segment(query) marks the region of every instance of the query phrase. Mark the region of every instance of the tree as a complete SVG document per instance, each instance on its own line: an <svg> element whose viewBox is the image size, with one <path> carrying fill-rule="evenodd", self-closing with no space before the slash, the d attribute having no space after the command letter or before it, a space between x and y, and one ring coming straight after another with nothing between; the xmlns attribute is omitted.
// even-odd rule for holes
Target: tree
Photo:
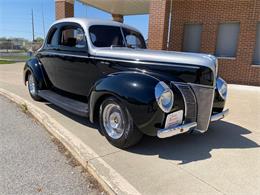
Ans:
<svg viewBox="0 0 260 195"><path fill-rule="evenodd" d="M35 40L35 42L39 43L43 43L44 39L41 37L37 37Z"/></svg>

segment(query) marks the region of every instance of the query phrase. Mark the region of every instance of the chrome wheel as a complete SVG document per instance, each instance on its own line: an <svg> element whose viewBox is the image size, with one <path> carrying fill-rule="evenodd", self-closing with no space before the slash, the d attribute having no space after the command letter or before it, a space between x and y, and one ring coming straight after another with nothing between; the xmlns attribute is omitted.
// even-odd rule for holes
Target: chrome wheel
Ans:
<svg viewBox="0 0 260 195"><path fill-rule="evenodd" d="M123 135L125 127L125 121L123 113L119 105L118 105L114 103L109 103L111 104L106 105L103 112L103 125L107 133L110 137L114 139L118 139Z"/></svg>
<svg viewBox="0 0 260 195"><path fill-rule="evenodd" d="M36 85L35 80L32 74L30 74L28 78L28 87L29 91L32 95L36 95Z"/></svg>
<svg viewBox="0 0 260 195"><path fill-rule="evenodd" d="M133 120L126 106L120 101L114 97L108 97L100 104L99 115L99 123L101 132L111 144L119 148L124 149L134 145L139 142L143 135L137 128L134 124Z"/></svg>

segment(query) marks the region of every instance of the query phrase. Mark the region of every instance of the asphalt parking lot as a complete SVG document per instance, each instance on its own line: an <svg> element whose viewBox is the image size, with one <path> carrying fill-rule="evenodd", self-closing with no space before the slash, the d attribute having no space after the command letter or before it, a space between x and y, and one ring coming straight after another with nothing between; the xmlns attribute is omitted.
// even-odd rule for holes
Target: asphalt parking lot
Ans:
<svg viewBox="0 0 260 195"><path fill-rule="evenodd" d="M22 109L12 102L4 97L0 96L0 106L1 110L0 119L0 188L0 194L46 194L100 194L102 193L96 184L95 180L87 174L85 172L81 167L53 137L40 125L30 116L22 112Z"/></svg>
<svg viewBox="0 0 260 195"><path fill-rule="evenodd" d="M260 87L253 87L233 85L228 85L229 91L226 107L230 108L230 115L222 121L216 122L211 124L208 132L202 135L182 135L165 139L160 139L153 137L145 137L139 145L128 150L120 150L110 145L103 136L100 135L95 125L91 125L87 119L72 115L50 104L41 102L42 103L32 101L22 80L22 74L23 64L17 63L18 64L0 65L0 88L10 91L29 101L46 112L58 122L68 129L74 135L94 151L99 157L89 159L89 162L96 163L100 159L105 162L136 190L141 194L237 194L260 194L260 171L259 167L260 161ZM96 170L102 177L110 179L114 182L111 178L110 172L97 164Z"/></svg>

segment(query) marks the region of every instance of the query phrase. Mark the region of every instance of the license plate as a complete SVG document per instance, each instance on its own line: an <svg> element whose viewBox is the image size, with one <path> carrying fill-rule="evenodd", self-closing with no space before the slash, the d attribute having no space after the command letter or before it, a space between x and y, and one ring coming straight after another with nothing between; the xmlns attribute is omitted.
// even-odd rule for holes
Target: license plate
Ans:
<svg viewBox="0 0 260 195"><path fill-rule="evenodd" d="M168 115L166 119L165 128L167 128L175 126L182 124L183 116L183 110L178 110L180 111L177 111Z"/></svg>

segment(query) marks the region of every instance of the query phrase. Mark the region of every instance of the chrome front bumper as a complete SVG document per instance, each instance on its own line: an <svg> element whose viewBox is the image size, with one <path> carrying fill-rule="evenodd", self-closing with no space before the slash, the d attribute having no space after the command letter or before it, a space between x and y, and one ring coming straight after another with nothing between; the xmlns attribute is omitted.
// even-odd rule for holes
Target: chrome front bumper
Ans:
<svg viewBox="0 0 260 195"><path fill-rule="evenodd" d="M196 122L192 122L190 123L189 123L177 126L164 129L159 129L157 132L157 137L161 138L165 138L174 136L180 134L185 133L192 129L195 129L197 127L197 123ZM212 115L210 120L211 122L219 120L223 118L228 115L229 111L229 109L226 110L220 113L213 115Z"/></svg>
<svg viewBox="0 0 260 195"><path fill-rule="evenodd" d="M211 122L216 121L222 119L228 115L229 113L229 109L226 110L220 113L213 115L212 115L210 120Z"/></svg>
<svg viewBox="0 0 260 195"><path fill-rule="evenodd" d="M172 127L165 129L161 129L157 131L157 137L162 138L172 137L173 136L187 132L191 129L196 127L197 125L196 121L191 123L185 124L174 127Z"/></svg>

